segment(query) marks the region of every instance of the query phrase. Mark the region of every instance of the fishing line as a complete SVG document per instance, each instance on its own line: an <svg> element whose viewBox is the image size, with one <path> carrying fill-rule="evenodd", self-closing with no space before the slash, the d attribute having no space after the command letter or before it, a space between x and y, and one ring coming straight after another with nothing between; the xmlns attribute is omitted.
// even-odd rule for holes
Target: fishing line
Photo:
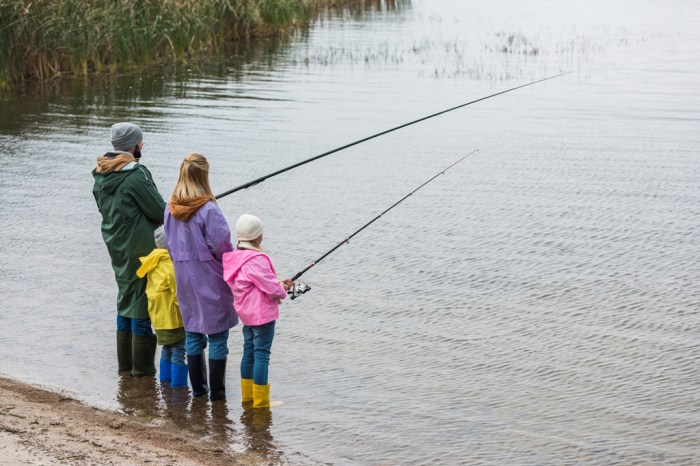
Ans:
<svg viewBox="0 0 700 466"><path fill-rule="evenodd" d="M353 146L406 127L429 119L452 111L481 101L529 86L572 73L574 71L569 71L541 79L502 91L438 112L412 121L358 140L323 153L271 173L217 195L215 199L220 199L228 195L236 192L256 185L270 178L303 165Z"/></svg>
<svg viewBox="0 0 700 466"><path fill-rule="evenodd" d="M305 268L293 276L290 280L295 281L313 267L344 244L349 244L349 240L351 239L380 218L385 214L400 204L409 197L429 183L473 154L480 150L476 149L461 158L429 179L418 187L412 191L357 230L340 242L320 257L311 263ZM303 283L297 283L288 292L293 300L298 296L305 293L310 290L309 286Z"/></svg>

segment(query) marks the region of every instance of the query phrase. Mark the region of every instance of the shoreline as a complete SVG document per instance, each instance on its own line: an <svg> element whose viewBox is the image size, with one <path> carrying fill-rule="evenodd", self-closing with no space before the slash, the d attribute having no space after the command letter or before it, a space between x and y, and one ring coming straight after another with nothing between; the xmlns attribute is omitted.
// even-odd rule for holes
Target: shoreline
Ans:
<svg viewBox="0 0 700 466"><path fill-rule="evenodd" d="M154 416L142 416L122 414L92 407L58 392L51 391L0 375L0 464L101 464L206 465L254 464L267 461L263 455L234 452L226 435L199 434L183 425L172 424ZM225 403L216 405L225 408Z"/></svg>

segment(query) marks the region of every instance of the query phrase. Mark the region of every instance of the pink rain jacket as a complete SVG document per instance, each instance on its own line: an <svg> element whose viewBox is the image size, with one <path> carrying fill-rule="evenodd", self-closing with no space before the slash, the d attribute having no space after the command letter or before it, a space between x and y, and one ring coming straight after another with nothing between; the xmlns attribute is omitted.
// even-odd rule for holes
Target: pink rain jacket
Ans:
<svg viewBox="0 0 700 466"><path fill-rule="evenodd" d="M278 300L286 298L286 292L277 279L274 268L268 256L261 252L243 249L238 249L223 254L223 277L230 287L233 293L235 310L245 326L259 326L278 319L279 315Z"/></svg>

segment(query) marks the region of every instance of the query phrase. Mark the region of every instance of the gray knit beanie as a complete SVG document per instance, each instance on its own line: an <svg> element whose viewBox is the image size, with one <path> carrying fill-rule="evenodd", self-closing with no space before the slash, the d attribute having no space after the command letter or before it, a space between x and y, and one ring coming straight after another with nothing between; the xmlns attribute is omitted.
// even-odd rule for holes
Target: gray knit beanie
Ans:
<svg viewBox="0 0 700 466"><path fill-rule="evenodd" d="M111 127L111 141L115 150L122 151L127 151L140 143L143 139L143 135L140 127L132 123L123 122L115 124Z"/></svg>
<svg viewBox="0 0 700 466"><path fill-rule="evenodd" d="M161 226L154 230L154 237L155 243L157 248L162 249L167 249L167 246L163 226Z"/></svg>

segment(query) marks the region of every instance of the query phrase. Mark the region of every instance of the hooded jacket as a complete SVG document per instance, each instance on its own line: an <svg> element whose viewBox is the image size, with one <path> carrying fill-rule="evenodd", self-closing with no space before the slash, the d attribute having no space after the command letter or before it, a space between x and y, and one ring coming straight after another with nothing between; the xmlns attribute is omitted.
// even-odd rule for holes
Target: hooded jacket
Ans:
<svg viewBox="0 0 700 466"><path fill-rule="evenodd" d="M171 213L169 207L165 214L164 231L169 252L174 265L177 282L177 297L186 331L207 334L219 333L234 327L238 322L230 289L223 279L222 255L233 249L230 239L230 230L225 218L216 203L209 201L200 206L186 221Z"/></svg>
<svg viewBox="0 0 700 466"><path fill-rule="evenodd" d="M93 194L102 217L102 235L110 256L118 287L117 312L124 317L141 319L148 318L148 304L146 294L146 280L137 277L136 272L140 265L139 257L146 256L155 248L153 233L156 227L163 223L165 203L157 189L147 168L140 164L132 162L122 166L110 164L109 157L99 157L98 166L93 172L94 181Z"/></svg>
<svg viewBox="0 0 700 466"><path fill-rule="evenodd" d="M142 264L137 271L137 275L140 279L147 275L147 282L146 293L148 300L148 310L151 321L156 333L159 344L164 345L172 344L185 338L182 319L176 295L176 281L174 267L167 250L156 248L148 256L139 258Z"/></svg>
<svg viewBox="0 0 700 466"><path fill-rule="evenodd" d="M224 255L223 260L224 278L232 290L235 308L241 321L247 326L259 326L278 319L279 315L278 299L285 299L287 293L277 279L275 270L268 256L262 252L244 249L237 249Z"/></svg>

